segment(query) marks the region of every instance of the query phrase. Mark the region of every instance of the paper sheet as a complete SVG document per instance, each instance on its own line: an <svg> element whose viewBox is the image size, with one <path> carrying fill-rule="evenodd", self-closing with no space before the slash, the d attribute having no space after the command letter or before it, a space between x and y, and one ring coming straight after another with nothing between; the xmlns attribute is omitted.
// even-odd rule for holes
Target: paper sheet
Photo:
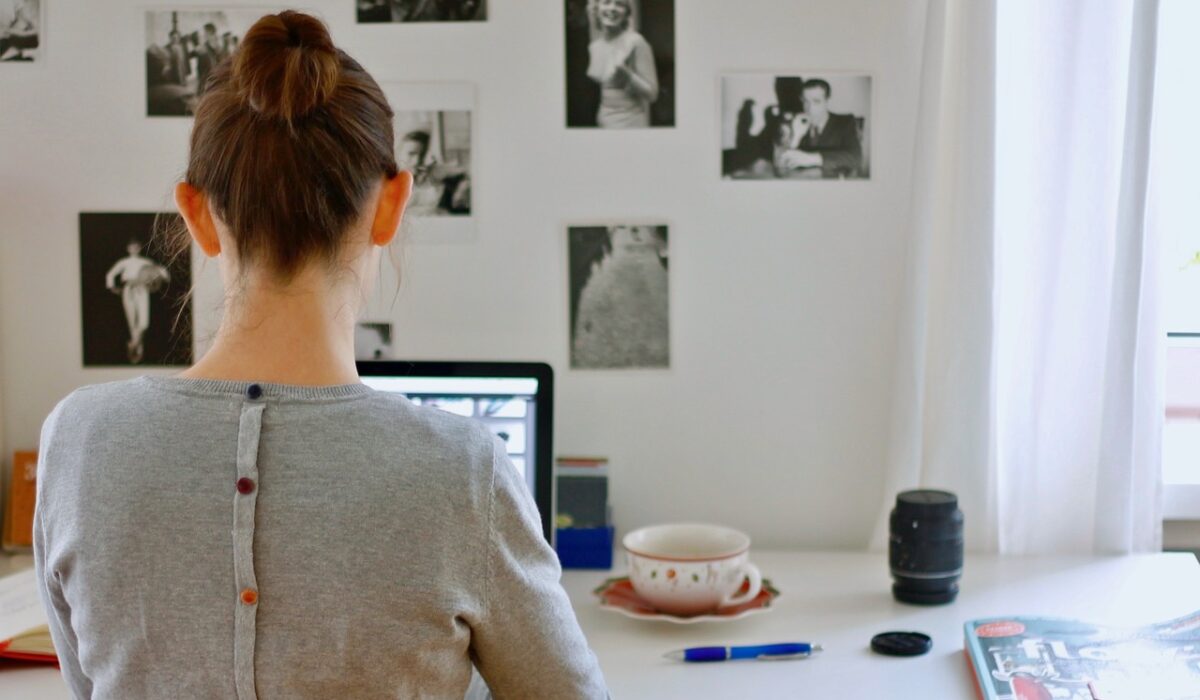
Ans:
<svg viewBox="0 0 1200 700"><path fill-rule="evenodd" d="M31 568L23 571L0 578L0 640L8 640L20 633L41 625L45 625L48 621L40 600L36 584L35 571Z"/></svg>

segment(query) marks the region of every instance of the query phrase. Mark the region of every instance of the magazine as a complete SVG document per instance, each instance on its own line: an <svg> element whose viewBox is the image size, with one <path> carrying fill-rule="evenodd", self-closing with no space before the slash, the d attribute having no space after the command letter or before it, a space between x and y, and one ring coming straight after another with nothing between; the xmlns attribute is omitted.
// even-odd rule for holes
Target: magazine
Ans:
<svg viewBox="0 0 1200 700"><path fill-rule="evenodd" d="M1187 616L1151 626L1128 629L1098 626L1075 620L1034 617L994 618L970 621L965 624L965 652L980 700L1200 700L1200 610Z"/></svg>

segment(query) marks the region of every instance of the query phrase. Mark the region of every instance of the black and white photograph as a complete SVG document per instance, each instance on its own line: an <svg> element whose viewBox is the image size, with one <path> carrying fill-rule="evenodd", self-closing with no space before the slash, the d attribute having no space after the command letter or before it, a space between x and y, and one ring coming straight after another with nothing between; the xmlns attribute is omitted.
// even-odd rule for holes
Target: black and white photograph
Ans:
<svg viewBox="0 0 1200 700"><path fill-rule="evenodd" d="M451 22L483 21L487 19L487 0L356 0L357 23Z"/></svg>
<svg viewBox="0 0 1200 700"><path fill-rule="evenodd" d="M404 106L396 111L393 124L398 168L413 173L413 187L405 218L413 222L411 232L418 238L424 237L444 240L471 235L474 231L472 202L474 189L472 171L475 122L474 85L459 83L399 83L381 85L391 105Z"/></svg>
<svg viewBox="0 0 1200 700"><path fill-rule="evenodd" d="M247 30L270 9L214 9L210 10L151 10L146 12L146 73L147 116L189 116L194 114L197 103L203 94L208 77L216 66L234 51Z"/></svg>
<svg viewBox="0 0 1200 700"><path fill-rule="evenodd" d="M669 368L669 282L668 229L667 225L622 224L615 225L573 226L568 228L570 312L570 366L575 369L610 368Z"/></svg>
<svg viewBox="0 0 1200 700"><path fill-rule="evenodd" d="M439 111L397 111L394 119L397 148L396 160L400 169L412 172L414 180L412 194L405 212L410 216L468 216L471 212L470 154L471 112L460 110Z"/></svg>
<svg viewBox="0 0 1200 700"><path fill-rule="evenodd" d="M132 213L81 213L80 218L80 276L84 366L186 366L192 363L192 315L189 294L191 283L191 261L187 254L171 260L152 243L158 217L175 218L176 214Z"/></svg>
<svg viewBox="0 0 1200 700"><path fill-rule="evenodd" d="M391 359L393 355L393 324L389 322L358 322L355 329L355 354L357 360L378 360Z"/></svg>
<svg viewBox="0 0 1200 700"><path fill-rule="evenodd" d="M43 0L0 0L0 62L33 62L39 59L39 48L43 40L41 33L43 22Z"/></svg>
<svg viewBox="0 0 1200 700"><path fill-rule="evenodd" d="M871 78L868 74L801 72L797 75L759 74L732 74L721 77L722 176L726 179L775 180L870 179Z"/></svg>
<svg viewBox="0 0 1200 700"><path fill-rule="evenodd" d="M567 127L615 128L673 127L675 123L675 43L674 0L565 0Z"/></svg>

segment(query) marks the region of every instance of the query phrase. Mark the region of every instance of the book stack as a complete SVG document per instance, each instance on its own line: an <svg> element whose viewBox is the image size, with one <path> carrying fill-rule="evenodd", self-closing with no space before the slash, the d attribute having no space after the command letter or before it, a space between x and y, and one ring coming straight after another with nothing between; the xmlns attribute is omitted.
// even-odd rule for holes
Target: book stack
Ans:
<svg viewBox="0 0 1200 700"><path fill-rule="evenodd" d="M614 531L611 507L608 500L608 459L601 457L561 457L556 460L555 482L556 488L555 547L563 568L612 569Z"/></svg>
<svg viewBox="0 0 1200 700"><path fill-rule="evenodd" d="M5 551L29 551L32 547L32 532L35 507L37 461L37 453L33 451L15 451L5 506L3 527L0 543Z"/></svg>

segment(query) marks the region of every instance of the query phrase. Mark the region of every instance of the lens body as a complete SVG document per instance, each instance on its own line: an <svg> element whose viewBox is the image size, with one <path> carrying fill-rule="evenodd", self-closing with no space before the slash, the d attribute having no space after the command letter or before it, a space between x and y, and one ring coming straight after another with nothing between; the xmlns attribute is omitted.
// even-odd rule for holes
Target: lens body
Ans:
<svg viewBox="0 0 1200 700"><path fill-rule="evenodd" d="M963 513L958 509L956 496L948 491L916 490L899 493L890 519L889 561L893 582L893 595L899 601L918 604L940 604L952 602L958 593L963 564Z"/></svg>

